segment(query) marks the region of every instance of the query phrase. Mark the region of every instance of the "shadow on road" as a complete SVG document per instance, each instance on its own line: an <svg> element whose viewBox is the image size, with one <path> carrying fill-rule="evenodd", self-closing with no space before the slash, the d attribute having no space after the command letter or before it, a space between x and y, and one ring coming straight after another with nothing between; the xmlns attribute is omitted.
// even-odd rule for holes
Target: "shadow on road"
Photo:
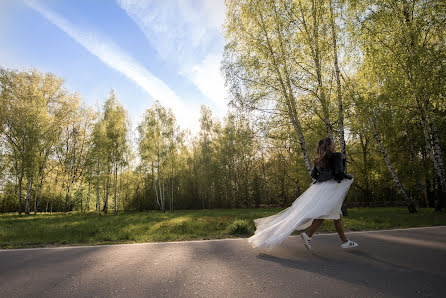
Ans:
<svg viewBox="0 0 446 298"><path fill-rule="evenodd" d="M396 242L398 241L383 241L374 236L363 235L355 237L359 239L362 247L345 251L321 247L302 257L296 256L297 252L292 257L285 257L271 253L259 253L256 257L261 261L278 264L286 268L309 272L350 283L375 289L380 293L396 295L411 296L415 294L423 296L443 296L444 283L446 279L443 268L445 264L444 250L436 246L428 250L418 244L419 240ZM391 239L399 239L395 237ZM328 248L330 243L328 240Z"/></svg>

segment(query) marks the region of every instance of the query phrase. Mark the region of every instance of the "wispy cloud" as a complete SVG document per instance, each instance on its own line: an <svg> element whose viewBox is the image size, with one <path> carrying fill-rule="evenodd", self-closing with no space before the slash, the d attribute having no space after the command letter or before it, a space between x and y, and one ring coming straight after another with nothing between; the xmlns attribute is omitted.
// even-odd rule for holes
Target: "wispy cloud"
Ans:
<svg viewBox="0 0 446 298"><path fill-rule="evenodd" d="M119 5L139 27L153 47L166 62L174 64L178 68L178 73L184 76L194 83L201 93L214 102L219 110L219 115L226 112L226 99L227 93L224 87L224 81L219 70L224 42L221 30L225 14L224 0L171 0L167 1L145 0L117 0Z"/></svg>
<svg viewBox="0 0 446 298"><path fill-rule="evenodd" d="M224 80L220 73L220 56L215 54L210 54L204 58L202 62L184 70L182 73L190 79L205 96L213 100L218 108L221 112L226 111L226 102L227 92L224 85Z"/></svg>
<svg viewBox="0 0 446 298"><path fill-rule="evenodd" d="M136 61L113 42L104 37L94 33L92 30L83 30L76 27L63 17L34 1L30 0L26 0L25 3L67 34L91 53L97 57L104 63L113 69L123 74L138 85L155 99L160 101L163 106L171 108L174 112L181 127L191 129L193 132L197 130L197 120L190 117L191 112L187 112L190 108L186 107L181 100L169 86Z"/></svg>

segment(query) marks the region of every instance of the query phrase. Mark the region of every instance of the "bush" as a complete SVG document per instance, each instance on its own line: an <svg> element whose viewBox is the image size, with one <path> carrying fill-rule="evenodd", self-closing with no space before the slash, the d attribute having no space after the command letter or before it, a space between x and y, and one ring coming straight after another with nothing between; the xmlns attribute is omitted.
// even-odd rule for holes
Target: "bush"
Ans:
<svg viewBox="0 0 446 298"><path fill-rule="evenodd" d="M236 219L227 227L227 233L231 235L249 235L253 233L252 228L248 220Z"/></svg>

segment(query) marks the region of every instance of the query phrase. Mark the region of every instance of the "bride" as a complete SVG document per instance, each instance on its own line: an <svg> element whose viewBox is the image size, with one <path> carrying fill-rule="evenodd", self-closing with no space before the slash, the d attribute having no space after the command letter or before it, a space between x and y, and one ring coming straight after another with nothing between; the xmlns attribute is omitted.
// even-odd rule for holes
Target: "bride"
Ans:
<svg viewBox="0 0 446 298"><path fill-rule="evenodd" d="M343 154L334 152L336 147L330 138L326 138L319 141L311 175L314 180L313 184L302 194L295 200L291 206L274 215L267 217L255 219L256 230L254 235L248 239L248 240L254 248L259 247L271 248L280 244L295 230L308 230L301 234L307 249L311 249L311 242L313 234L325 219L333 219L336 230L342 242L341 248L351 248L359 246L356 242L347 239L344 233L341 218L342 214L341 209L342 204L350 187L354 180L353 177L344 173L345 165L345 158Z"/></svg>

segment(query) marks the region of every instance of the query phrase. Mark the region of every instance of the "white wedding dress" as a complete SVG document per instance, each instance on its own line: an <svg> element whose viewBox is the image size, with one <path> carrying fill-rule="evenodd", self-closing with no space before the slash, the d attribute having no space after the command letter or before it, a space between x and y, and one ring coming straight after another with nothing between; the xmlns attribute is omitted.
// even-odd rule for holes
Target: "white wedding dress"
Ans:
<svg viewBox="0 0 446 298"><path fill-rule="evenodd" d="M259 247L271 248L280 244L295 230L303 230L310 226L314 219L340 219L342 214L341 209L342 204L354 179L344 179L339 183L332 179L330 180L313 184L293 202L291 206L274 215L267 217L255 219L256 230L254 235L247 239L254 248Z"/></svg>

